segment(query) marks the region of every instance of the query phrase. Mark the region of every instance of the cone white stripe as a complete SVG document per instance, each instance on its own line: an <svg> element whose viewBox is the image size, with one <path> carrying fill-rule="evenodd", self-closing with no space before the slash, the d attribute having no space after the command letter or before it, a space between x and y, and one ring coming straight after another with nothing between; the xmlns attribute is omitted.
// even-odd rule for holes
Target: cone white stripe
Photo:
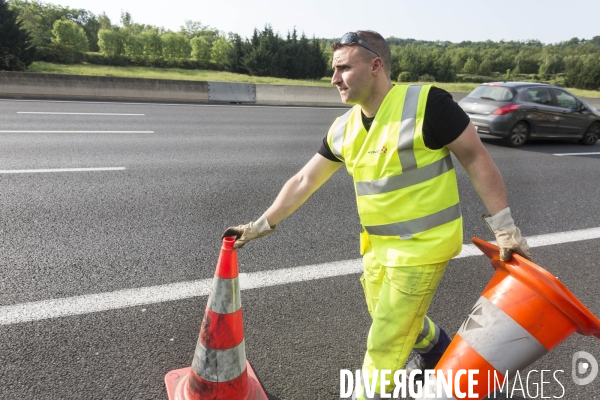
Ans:
<svg viewBox="0 0 600 400"><path fill-rule="evenodd" d="M238 277L231 279L224 279L214 276L211 294L208 300L208 307L214 312L220 314L230 314L238 311L241 307L240 289L238 279Z"/></svg>
<svg viewBox="0 0 600 400"><path fill-rule="evenodd" d="M546 348L532 335L503 311L490 301L482 296L477 302L470 314L464 322L457 334L461 336L474 350L486 360L498 371L503 374L507 371L514 372L525 368L548 352Z"/></svg>
<svg viewBox="0 0 600 400"><path fill-rule="evenodd" d="M240 344L230 349L224 350L217 350L205 347L200 341L198 341L192 364L192 368L199 377L207 381L214 382L225 382L230 381L240 376L244 371L246 367L245 340L243 340Z"/></svg>

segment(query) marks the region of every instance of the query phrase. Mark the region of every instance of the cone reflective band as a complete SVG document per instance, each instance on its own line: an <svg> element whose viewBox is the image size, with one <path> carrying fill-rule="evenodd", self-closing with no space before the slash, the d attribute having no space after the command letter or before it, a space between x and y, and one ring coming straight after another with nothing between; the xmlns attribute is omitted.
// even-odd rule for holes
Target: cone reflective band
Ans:
<svg viewBox="0 0 600 400"><path fill-rule="evenodd" d="M214 278L191 367L172 371L165 376L165 382L170 400L267 400L266 395L246 358L240 291L238 279L237 252L233 247L235 238L224 238Z"/></svg>
<svg viewBox="0 0 600 400"><path fill-rule="evenodd" d="M446 379L449 371L468 370L479 370L473 390L478 399L483 399L503 383L507 372L510 376L527 367L554 348L575 332L588 336L593 335L600 338L600 321L555 277L539 266L516 254L507 262L500 261L497 247L474 237L473 242L490 260L495 272L491 280L474 306L436 367L436 373L443 372ZM436 394L438 399L465 398L469 385L467 374L461 377L458 387L452 387L454 397L446 397L444 391ZM433 378L430 392L435 393L438 385Z"/></svg>

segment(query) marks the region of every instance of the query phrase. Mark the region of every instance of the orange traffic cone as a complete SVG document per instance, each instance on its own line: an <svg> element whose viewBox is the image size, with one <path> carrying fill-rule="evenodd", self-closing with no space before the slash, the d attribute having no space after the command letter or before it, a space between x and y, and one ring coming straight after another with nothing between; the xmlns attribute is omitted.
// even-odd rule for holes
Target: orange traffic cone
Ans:
<svg viewBox="0 0 600 400"><path fill-rule="evenodd" d="M525 368L550 351L576 331L583 335L600 337L600 322L558 279L542 268L519 255L515 255L507 262L500 261L497 247L480 239L472 238L473 243L489 258L496 272L436 367L436 372L442 371L447 381L449 371L468 370L479 370L473 392L481 400L494 391L498 385L502 385L507 371L510 376ZM453 398L463 398L468 388L468 374L461 376L459 387L452 386ZM437 383L434 378L430 392L434 394ZM436 394L437 398L448 399L444 392Z"/></svg>
<svg viewBox="0 0 600 400"><path fill-rule="evenodd" d="M199 338L191 367L172 371L166 375L165 379L169 400L268 400L266 395L250 365L246 359L240 293L238 278L237 254L233 246L235 238L225 237L223 242L210 296L200 331Z"/></svg>

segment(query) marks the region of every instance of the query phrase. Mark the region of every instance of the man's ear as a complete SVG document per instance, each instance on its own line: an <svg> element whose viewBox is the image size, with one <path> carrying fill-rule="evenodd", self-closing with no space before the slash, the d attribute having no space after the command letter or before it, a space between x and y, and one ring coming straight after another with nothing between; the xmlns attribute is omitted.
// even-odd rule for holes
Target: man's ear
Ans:
<svg viewBox="0 0 600 400"><path fill-rule="evenodd" d="M372 66L372 73L377 74L381 71L383 70L383 62L381 58L377 57L378 58L373 59Z"/></svg>

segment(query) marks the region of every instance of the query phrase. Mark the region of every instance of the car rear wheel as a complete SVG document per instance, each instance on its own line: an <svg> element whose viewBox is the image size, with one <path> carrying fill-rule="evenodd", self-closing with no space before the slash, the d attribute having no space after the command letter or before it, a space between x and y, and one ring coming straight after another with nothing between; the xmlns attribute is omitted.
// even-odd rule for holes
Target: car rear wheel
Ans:
<svg viewBox="0 0 600 400"><path fill-rule="evenodd" d="M597 142L600 135L600 124L598 123L593 123L587 130L579 141L581 144L590 146L595 144Z"/></svg>
<svg viewBox="0 0 600 400"><path fill-rule="evenodd" d="M508 136L504 138L506 144L512 147L518 147L523 145L527 140L529 136L529 127L527 123L520 121L515 124L511 129Z"/></svg>

